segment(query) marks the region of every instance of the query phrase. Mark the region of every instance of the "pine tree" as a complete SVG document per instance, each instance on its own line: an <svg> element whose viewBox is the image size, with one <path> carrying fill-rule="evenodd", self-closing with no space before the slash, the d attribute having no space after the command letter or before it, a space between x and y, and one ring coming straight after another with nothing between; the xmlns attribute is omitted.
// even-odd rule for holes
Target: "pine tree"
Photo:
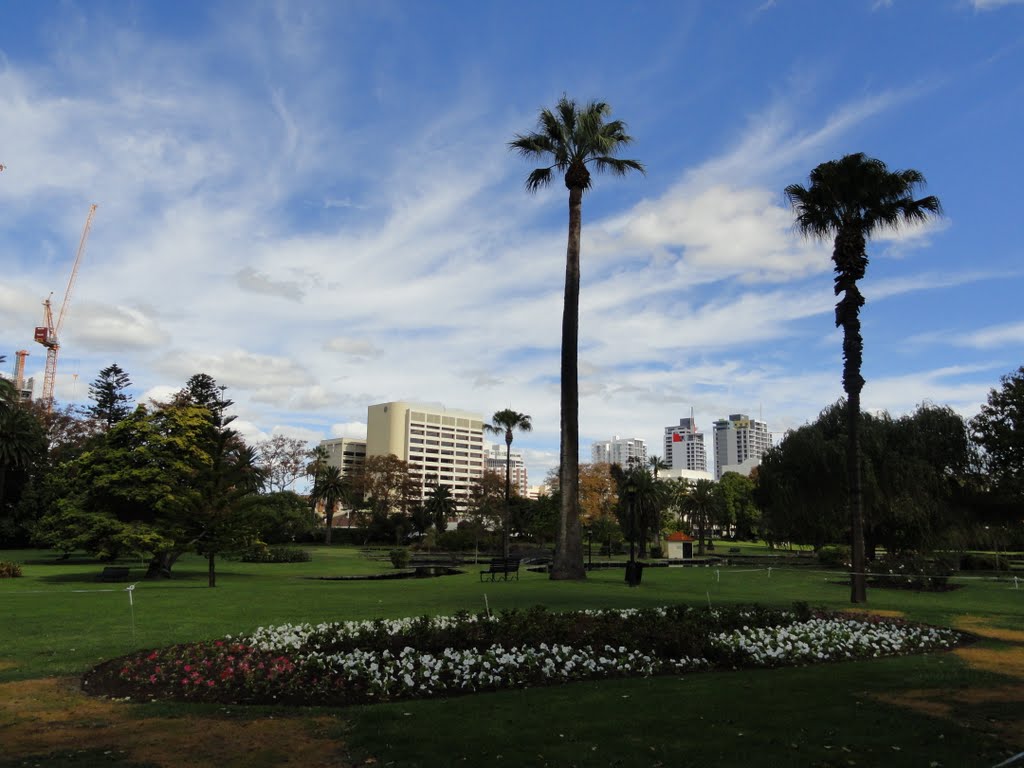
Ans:
<svg viewBox="0 0 1024 768"><path fill-rule="evenodd" d="M132 383L127 373L115 363L101 370L97 378L89 387L89 396L96 404L87 409L91 417L103 423L108 429L121 421L129 415L131 411L132 396L125 391Z"/></svg>

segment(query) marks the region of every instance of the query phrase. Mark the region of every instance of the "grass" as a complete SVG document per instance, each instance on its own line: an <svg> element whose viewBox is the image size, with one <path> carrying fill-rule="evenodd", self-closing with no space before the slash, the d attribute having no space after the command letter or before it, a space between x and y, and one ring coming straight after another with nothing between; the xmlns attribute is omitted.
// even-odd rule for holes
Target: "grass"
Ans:
<svg viewBox="0 0 1024 768"><path fill-rule="evenodd" d="M961 652L813 667L598 682L340 710L283 711L262 707L228 709L178 704L130 705L86 699L74 688L74 678L99 661L139 649L246 632L261 624L450 613L546 604L551 609L752 602L785 606L796 600L837 608L848 607L848 592L839 575L807 569L650 568L638 589L626 588L621 570L596 571L583 583L552 583L542 574L522 572L520 582L481 584L473 565L461 576L399 581L317 581L302 577L391 571L390 562L365 557L352 547L313 547L311 562L279 565L220 562L217 589L206 588L205 560L183 557L171 582L139 582L129 598L124 584L99 584L100 564L82 558L60 563L48 552L0 552L0 559L25 563L23 578L0 580L0 701L25 701L22 705L0 704L1 768L35 764L129 768L170 765L270 766L300 755L306 766L360 764L369 759L398 766L472 765L498 759L519 765L655 766L680 764L793 766L900 765L991 766L1024 747L1024 696L1021 679L998 673L1024 669L1024 593L1007 580L961 579L962 588L939 594L874 589L869 592L871 610L897 611L914 620L987 632L993 636ZM47 731L33 735L31 722L48 721ZM192 762L181 762L184 744Z"/></svg>

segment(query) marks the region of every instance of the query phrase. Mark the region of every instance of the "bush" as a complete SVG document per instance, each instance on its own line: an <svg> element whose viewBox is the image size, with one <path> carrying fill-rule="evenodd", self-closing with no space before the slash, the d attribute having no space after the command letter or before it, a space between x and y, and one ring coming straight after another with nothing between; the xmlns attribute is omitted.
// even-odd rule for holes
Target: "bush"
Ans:
<svg viewBox="0 0 1024 768"><path fill-rule="evenodd" d="M949 571L915 553L892 554L873 562L868 563L866 569L869 574L869 581L877 587L930 591L941 591L947 589Z"/></svg>
<svg viewBox="0 0 1024 768"><path fill-rule="evenodd" d="M411 559L411 553L406 549L398 548L390 551L389 554L390 559L393 565L397 569L407 568Z"/></svg>
<svg viewBox="0 0 1024 768"><path fill-rule="evenodd" d="M306 550L299 548L280 545L268 546L261 542L254 546L242 555L241 560L245 562L256 563L284 563L307 562L311 560L311 554Z"/></svg>
<svg viewBox="0 0 1024 768"><path fill-rule="evenodd" d="M14 578L22 576L21 566L16 563L4 561L0 561L0 578Z"/></svg>
<svg viewBox="0 0 1024 768"><path fill-rule="evenodd" d="M660 559L664 557L662 547L658 546L652 546L650 550L650 557L653 559Z"/></svg>
<svg viewBox="0 0 1024 768"><path fill-rule="evenodd" d="M962 556L959 564L961 570L970 571L992 571L1009 570L1009 566L1007 558L1003 557L998 557L991 554L967 553Z"/></svg>
<svg viewBox="0 0 1024 768"><path fill-rule="evenodd" d="M819 562L823 567L832 568L838 568L849 566L851 556L849 547L843 546L824 546L818 550L817 555Z"/></svg>

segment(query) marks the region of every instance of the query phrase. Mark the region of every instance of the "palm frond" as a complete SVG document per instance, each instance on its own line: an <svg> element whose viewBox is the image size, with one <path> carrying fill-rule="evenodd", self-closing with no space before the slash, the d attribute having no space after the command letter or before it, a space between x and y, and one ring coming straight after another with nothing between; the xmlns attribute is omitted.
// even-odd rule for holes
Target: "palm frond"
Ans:
<svg viewBox="0 0 1024 768"><path fill-rule="evenodd" d="M645 174L646 170L644 165L638 161L627 159L622 159L606 156L600 156L592 158L595 168L601 171L607 171L619 176L624 176L631 170L639 171L640 173Z"/></svg>
<svg viewBox="0 0 1024 768"><path fill-rule="evenodd" d="M551 182L552 174L552 167L546 168L539 168L532 171L527 178L525 185L529 191L534 192L541 188L546 186Z"/></svg>

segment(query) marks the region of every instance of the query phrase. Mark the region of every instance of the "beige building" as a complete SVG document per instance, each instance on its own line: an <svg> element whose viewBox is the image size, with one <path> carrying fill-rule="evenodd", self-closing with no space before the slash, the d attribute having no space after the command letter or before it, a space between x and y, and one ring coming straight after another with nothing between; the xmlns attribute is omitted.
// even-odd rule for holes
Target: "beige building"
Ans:
<svg viewBox="0 0 1024 768"><path fill-rule="evenodd" d="M342 438L323 440L318 444L327 451L327 463L340 469L343 477L350 477L365 463L367 441L364 439Z"/></svg>
<svg viewBox="0 0 1024 768"><path fill-rule="evenodd" d="M449 486L459 508L464 507L472 486L483 474L485 467L483 430L484 422L481 414L446 408L442 405L397 401L372 405L368 407L366 453L367 457L391 455L406 461L421 490L421 498L426 499L435 483Z"/></svg>

